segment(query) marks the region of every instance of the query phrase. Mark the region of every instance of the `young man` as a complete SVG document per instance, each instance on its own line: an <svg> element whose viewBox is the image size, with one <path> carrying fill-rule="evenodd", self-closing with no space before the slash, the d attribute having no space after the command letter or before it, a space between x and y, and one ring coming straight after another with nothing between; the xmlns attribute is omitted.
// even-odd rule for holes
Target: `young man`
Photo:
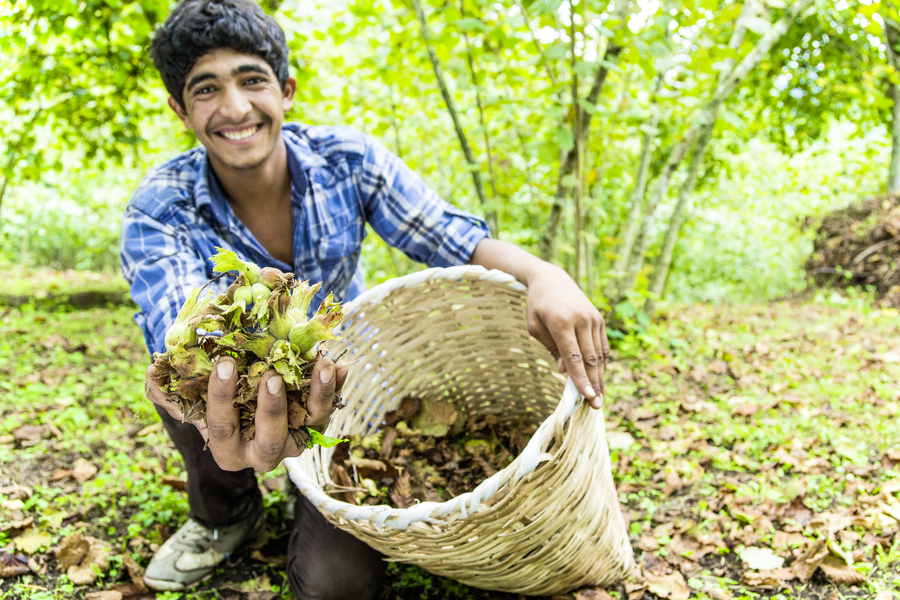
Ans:
<svg viewBox="0 0 900 600"><path fill-rule="evenodd" d="M358 262L366 223L390 244L429 266L476 264L509 272L528 285L527 318L529 332L547 347L595 408L600 406L608 346L602 317L565 272L512 245L491 239L484 222L445 203L398 159L373 139L347 128L284 123L298 84L289 74L284 32L250 0L187 0L177 6L154 37L151 54L170 95L169 106L203 144L152 171L141 184L126 209L122 225L121 266L140 311L136 316L151 352L163 350L165 333L190 289L213 277L209 258L220 245L261 266L272 266L324 285L312 308L331 290L340 301L351 300L365 288ZM185 462L191 519L160 548L146 570L146 583L155 590L181 590L201 579L234 550L257 535L262 528L262 504L253 469L267 471L300 452L287 435L286 399L282 379L272 370L264 376L260 391L255 440L246 443L239 434L239 416L233 406L237 377L232 359L219 359L210 380L207 423L182 423L182 415L165 401L158 382L147 376L145 388ZM328 524L307 500L299 498L286 566L292 590L301 599L371 599L379 595L385 565L375 550ZM325 359L315 366L307 424L323 431L329 422L333 394L340 391L348 366Z"/></svg>

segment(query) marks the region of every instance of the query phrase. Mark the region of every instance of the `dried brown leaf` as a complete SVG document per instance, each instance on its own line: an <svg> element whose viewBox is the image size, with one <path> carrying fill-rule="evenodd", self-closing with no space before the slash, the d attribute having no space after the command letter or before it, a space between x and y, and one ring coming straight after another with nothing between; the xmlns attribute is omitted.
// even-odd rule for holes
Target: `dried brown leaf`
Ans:
<svg viewBox="0 0 900 600"><path fill-rule="evenodd" d="M865 582L868 579L849 565L840 557L830 554L823 561L819 566L825 576L834 583L840 585L853 585Z"/></svg>
<svg viewBox="0 0 900 600"><path fill-rule="evenodd" d="M79 564L84 558L89 550L90 544L79 532L63 539L55 550L54 553L59 563L57 569L64 570L73 565Z"/></svg>
<svg viewBox="0 0 900 600"><path fill-rule="evenodd" d="M440 437L447 434L457 418L457 412L451 403L447 402L434 402L427 400L422 400L421 408L413 420L412 425L415 429L421 430L422 434L428 436Z"/></svg>
<svg viewBox="0 0 900 600"><path fill-rule="evenodd" d="M636 546L640 549L645 551L652 552L659 550L660 546L658 541L655 537L647 535L642 535Z"/></svg>
<svg viewBox="0 0 900 600"><path fill-rule="evenodd" d="M391 427L401 421L408 421L419 412L422 405L422 399L412 396L406 396L401 401L400 405L397 409L386 414L384 419L386 426Z"/></svg>
<svg viewBox="0 0 900 600"><path fill-rule="evenodd" d="M407 508L413 504L409 473L405 471L395 480L395 483L391 490L389 495L394 506L401 508Z"/></svg>
<svg viewBox="0 0 900 600"><path fill-rule="evenodd" d="M280 555L268 556L264 555L258 548L251 553L250 558L255 561L283 568L287 563L286 555Z"/></svg>
<svg viewBox="0 0 900 600"><path fill-rule="evenodd" d="M79 565L73 565L68 568L66 573L70 581L77 585L85 585L95 583L99 576L98 571L104 575L109 569L108 556L110 551L108 545L94 538L86 537L90 545L87 553Z"/></svg>
<svg viewBox="0 0 900 600"><path fill-rule="evenodd" d="M90 479L97 473L98 469L93 463L84 459L80 458L73 464L72 476L79 484L83 484Z"/></svg>
<svg viewBox="0 0 900 600"><path fill-rule="evenodd" d="M42 435L45 430L44 425L23 425L11 431L11 433L17 441L23 442L23 448L26 443L30 443L35 444L40 441Z"/></svg>
<svg viewBox="0 0 900 600"><path fill-rule="evenodd" d="M687 600L690 596L690 591L682 574L678 570L668 575L660 576L646 573L647 590L658 597L670 600Z"/></svg>
<svg viewBox="0 0 900 600"><path fill-rule="evenodd" d="M123 595L120 591L112 590L106 590L104 591L94 592L90 592L85 595L85 600L123 600Z"/></svg>
<svg viewBox="0 0 900 600"><path fill-rule="evenodd" d="M774 589L779 589L784 586L784 582L795 578L795 573L789 568L781 568L777 569L756 571L745 571L741 576L741 582L749 586L754 587Z"/></svg>
<svg viewBox="0 0 900 600"><path fill-rule="evenodd" d="M701 591L714 600L733 600L734 596L730 590L716 587L710 583L706 583Z"/></svg>
<svg viewBox="0 0 900 600"><path fill-rule="evenodd" d="M11 500L15 500L17 499L22 500L30 498L33 494L33 491L31 487L15 484L8 486L0 487L0 494L7 496Z"/></svg>
<svg viewBox="0 0 900 600"><path fill-rule="evenodd" d="M23 555L4 552L0 552L0 579L9 578L28 573L31 571L29 564L28 558Z"/></svg>
<svg viewBox="0 0 900 600"><path fill-rule="evenodd" d="M178 490L184 490L186 487L186 481L182 478L174 476L163 476L161 479L161 484L172 488Z"/></svg>
<svg viewBox="0 0 900 600"><path fill-rule="evenodd" d="M819 567L829 553L826 540L819 539L815 542L804 552L798 557L790 567L801 582L805 584L809 582L815 572Z"/></svg>
<svg viewBox="0 0 900 600"><path fill-rule="evenodd" d="M143 578L144 574L144 570L129 554L125 553L122 556L122 562L128 572L133 584L141 591L147 591L148 589L144 583Z"/></svg>

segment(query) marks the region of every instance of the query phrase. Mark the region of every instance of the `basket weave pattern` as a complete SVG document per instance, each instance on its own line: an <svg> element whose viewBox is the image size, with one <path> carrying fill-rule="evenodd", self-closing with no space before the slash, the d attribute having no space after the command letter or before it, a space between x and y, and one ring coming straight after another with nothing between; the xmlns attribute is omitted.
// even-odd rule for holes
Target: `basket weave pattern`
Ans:
<svg viewBox="0 0 900 600"><path fill-rule="evenodd" d="M386 413L395 409L406 395L449 401L463 414L495 414L499 421L525 419L540 426L524 450L513 462L470 492L442 502L422 502L404 510L383 506L357 506L338 500L325 492L335 489L327 472L334 449L315 448L286 461L292 480L332 524L353 534L393 560L419 565L429 571L478 588L532 595L550 595L589 585L608 585L624 578L633 569L633 557L612 478L602 410L590 410L573 384L555 373L555 361L544 347L528 335L525 323L525 287L507 274L478 267L464 266L429 270L388 281L349 303L341 334L345 340L332 351L349 348L346 360L355 360L343 389L348 406L334 415L326 435L368 435L378 430Z"/></svg>

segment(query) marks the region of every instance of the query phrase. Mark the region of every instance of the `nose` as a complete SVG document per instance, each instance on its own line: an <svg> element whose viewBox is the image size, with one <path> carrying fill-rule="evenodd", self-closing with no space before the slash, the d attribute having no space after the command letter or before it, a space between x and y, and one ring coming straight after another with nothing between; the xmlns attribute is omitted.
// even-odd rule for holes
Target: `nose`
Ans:
<svg viewBox="0 0 900 600"><path fill-rule="evenodd" d="M252 109L249 99L241 88L235 85L226 85L220 96L220 103L218 109L220 116L232 122L239 123Z"/></svg>

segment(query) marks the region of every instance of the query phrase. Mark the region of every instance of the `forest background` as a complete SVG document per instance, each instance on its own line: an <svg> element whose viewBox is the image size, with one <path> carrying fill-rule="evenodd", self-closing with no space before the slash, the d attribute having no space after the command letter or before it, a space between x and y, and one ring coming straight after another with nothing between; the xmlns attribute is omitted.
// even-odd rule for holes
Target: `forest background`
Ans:
<svg viewBox="0 0 900 600"><path fill-rule="evenodd" d="M899 33L895 8L865 0L640 1L616 4L592 0L332 0L263 3L286 30L299 91L290 120L353 126L381 140L448 201L486 217L496 235L565 267L601 307L621 306L623 316L645 321L637 309L661 295L680 301L732 302L779 297L805 287L803 264L812 251L813 221L830 210L898 186L892 155L892 115L899 77L888 42ZM169 0L31 0L0 5L0 52L6 58L0 76L0 261L21 270L37 266L117 272L119 221L125 203L147 170L197 143L166 107L164 88L146 53L151 33L171 9ZM362 258L370 285L420 267L370 235Z"/></svg>

